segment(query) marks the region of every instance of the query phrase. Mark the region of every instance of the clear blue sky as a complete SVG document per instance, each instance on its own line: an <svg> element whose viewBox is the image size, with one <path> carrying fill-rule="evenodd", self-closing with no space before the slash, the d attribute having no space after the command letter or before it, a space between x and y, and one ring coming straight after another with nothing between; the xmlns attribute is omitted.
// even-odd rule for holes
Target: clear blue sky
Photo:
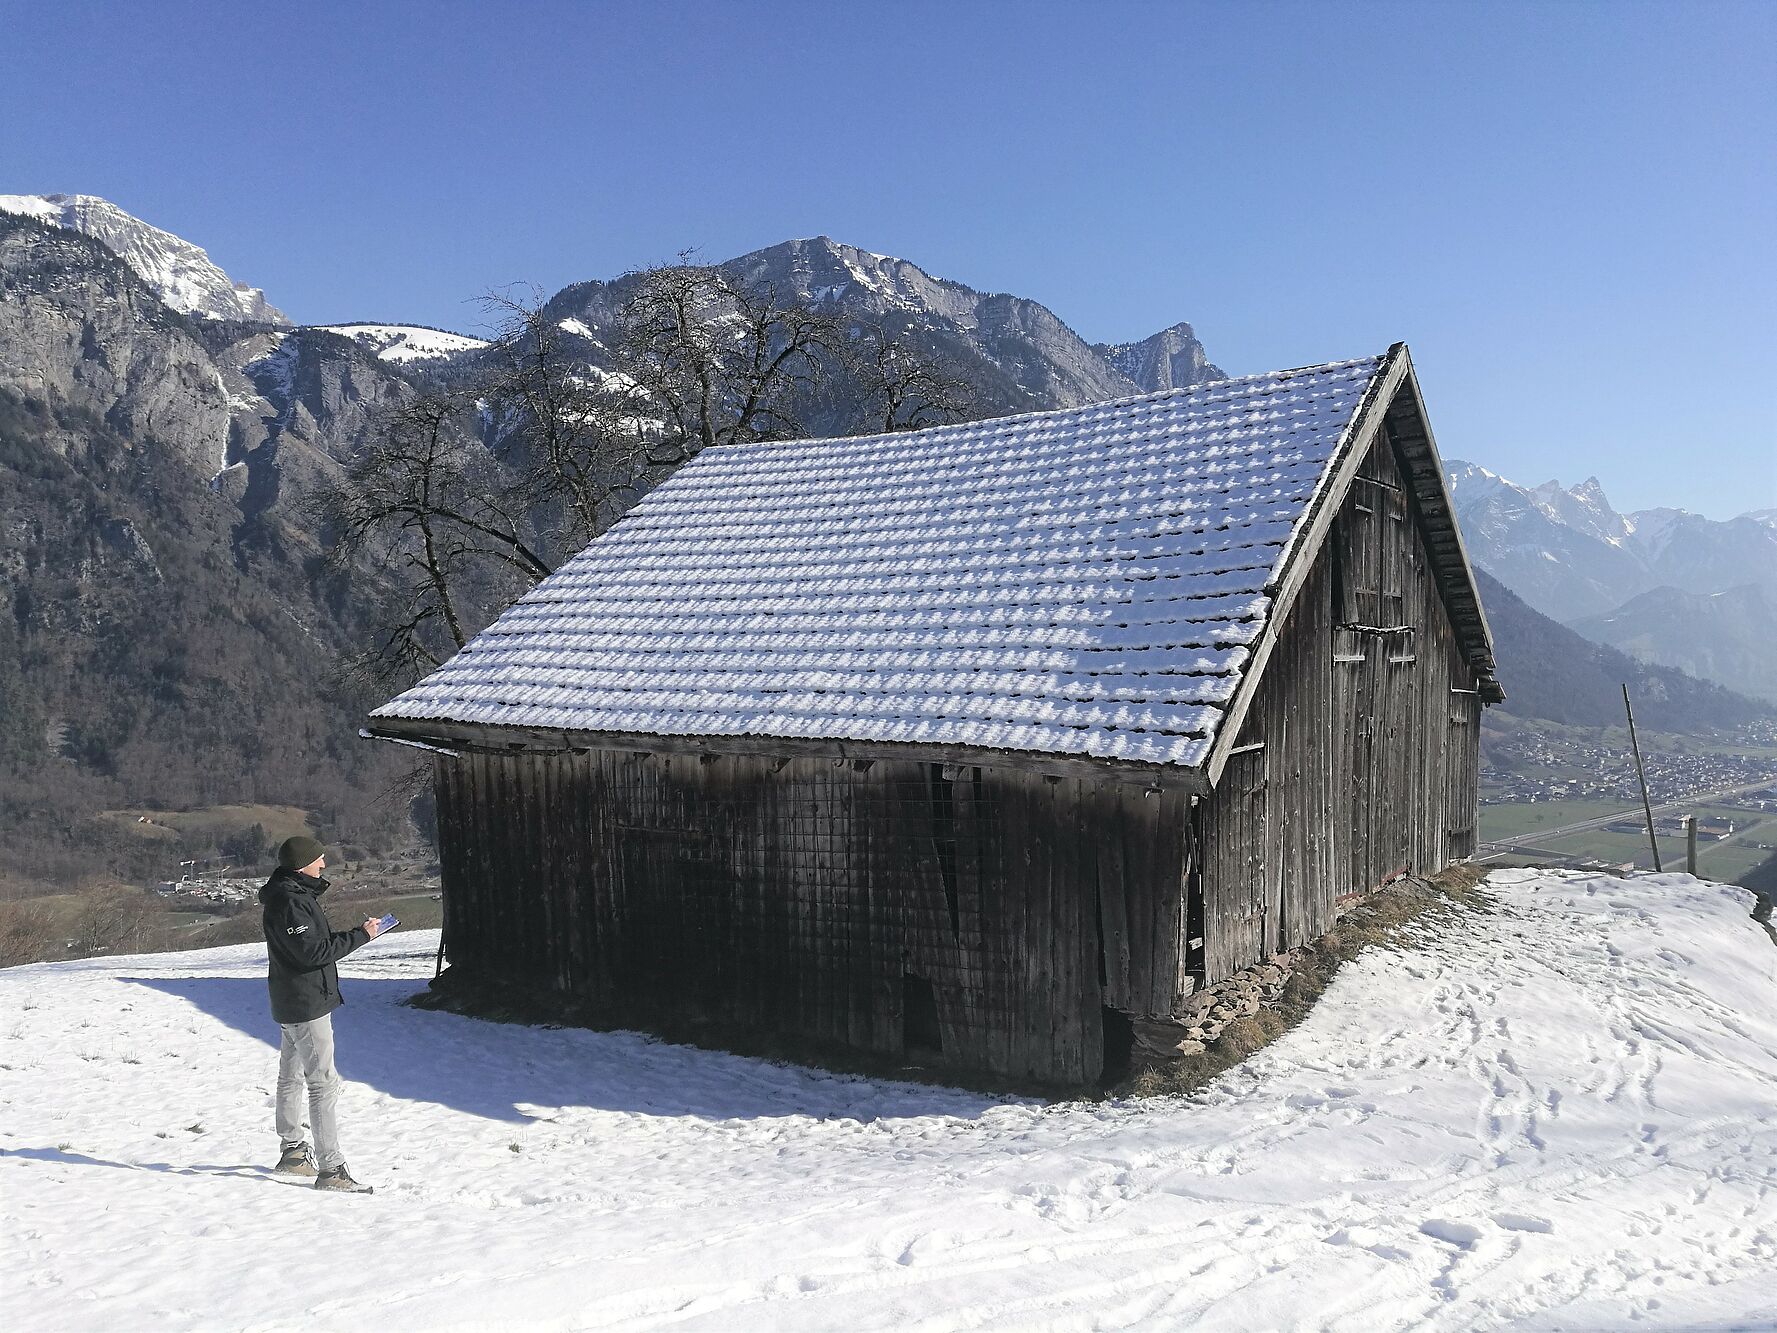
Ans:
<svg viewBox="0 0 1777 1333"><path fill-rule="evenodd" d="M1400 338L1413 345L1442 449L1527 483L1599 475L1619 509L1675 504L1720 517L1777 503L1777 3L1337 4L687 3L59 4L0 0L0 192L95 192L195 242L301 322L379 318L473 328L472 298L494 284L603 278L694 246L711 260L817 233L909 258L936 274L1041 300L1090 340L1125 340L1189 319L1218 363L1237 374L1373 352Z"/></svg>

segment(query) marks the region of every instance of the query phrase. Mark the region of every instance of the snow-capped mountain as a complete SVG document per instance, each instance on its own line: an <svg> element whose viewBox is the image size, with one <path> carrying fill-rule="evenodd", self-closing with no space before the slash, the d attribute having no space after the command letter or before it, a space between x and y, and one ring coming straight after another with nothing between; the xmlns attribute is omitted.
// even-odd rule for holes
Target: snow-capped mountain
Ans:
<svg viewBox="0 0 1777 1333"><path fill-rule="evenodd" d="M0 212L0 398L42 404L51 412L103 422L140 449L163 448L199 477L207 477L224 463L230 434L228 391L216 365L188 322L171 312L139 276L100 241L56 224ZM56 438L55 451L64 455L79 450L76 440ZM32 431L15 426L13 440L29 438Z"/></svg>
<svg viewBox="0 0 1777 1333"><path fill-rule="evenodd" d="M0 211L24 215L87 234L109 246L172 310L205 318L243 320L282 325L291 321L267 302L262 290L232 281L199 246L143 221L97 195L0 195Z"/></svg>
<svg viewBox="0 0 1777 1333"><path fill-rule="evenodd" d="M1770 666L1777 639L1777 529L1769 511L1719 522L1672 507L1624 513L1615 512L1596 477L1568 490L1555 481L1525 488L1475 464L1449 459L1447 473L1465 541L1473 560L1536 610L1645 663L1674 667L1753 697L1777 701L1777 679Z"/></svg>
<svg viewBox="0 0 1777 1333"><path fill-rule="evenodd" d="M1569 527L1612 545L1621 545L1630 540L1636 531L1635 525L1611 507L1597 477L1588 477L1585 481L1570 489L1563 489L1559 481L1551 480L1535 488L1532 493L1541 509Z"/></svg>
<svg viewBox="0 0 1777 1333"><path fill-rule="evenodd" d="M1554 483L1532 489L1519 486L1479 466L1449 459L1446 472L1469 555L1537 610L1562 621L1607 610L1653 585L1644 561L1629 547L1617 524L1613 524L1596 482L1567 493Z"/></svg>
<svg viewBox="0 0 1777 1333"><path fill-rule="evenodd" d="M1596 477L1567 490L1557 480L1526 488L1474 464L1452 458L1445 468L1470 556L1538 610L1564 623L1605 614L1640 594L1663 586L1706 595L1753 582L1777 589L1777 525L1750 514L1722 522L1668 507L1625 513L1615 512Z"/></svg>

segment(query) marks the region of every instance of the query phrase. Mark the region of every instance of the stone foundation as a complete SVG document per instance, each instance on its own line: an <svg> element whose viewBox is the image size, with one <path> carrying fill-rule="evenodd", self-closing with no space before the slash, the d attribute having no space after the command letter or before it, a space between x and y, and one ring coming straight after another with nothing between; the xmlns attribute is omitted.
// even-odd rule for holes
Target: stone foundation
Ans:
<svg viewBox="0 0 1777 1333"><path fill-rule="evenodd" d="M1289 979L1299 965L1305 951L1299 949L1276 955L1266 962L1241 971L1184 999L1170 1020L1132 1018L1136 1059L1162 1060L1201 1053L1218 1038L1229 1023L1275 1005Z"/></svg>

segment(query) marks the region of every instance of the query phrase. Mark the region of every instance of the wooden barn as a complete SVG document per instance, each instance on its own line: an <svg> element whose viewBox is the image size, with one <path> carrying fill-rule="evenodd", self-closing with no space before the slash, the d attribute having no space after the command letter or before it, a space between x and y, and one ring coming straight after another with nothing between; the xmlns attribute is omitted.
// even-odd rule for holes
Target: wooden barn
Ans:
<svg viewBox="0 0 1777 1333"><path fill-rule="evenodd" d="M1134 1019L1166 1020L1192 991L1324 933L1340 899L1405 871L1431 873L1475 849L1480 705L1499 699L1490 640L1406 348L1382 356L1224 381L1114 402L880 437L735 445L702 453L431 675L372 714L370 735L434 747L449 979L643 1023L717 1018L810 1040L1065 1085L1093 1080Z"/></svg>

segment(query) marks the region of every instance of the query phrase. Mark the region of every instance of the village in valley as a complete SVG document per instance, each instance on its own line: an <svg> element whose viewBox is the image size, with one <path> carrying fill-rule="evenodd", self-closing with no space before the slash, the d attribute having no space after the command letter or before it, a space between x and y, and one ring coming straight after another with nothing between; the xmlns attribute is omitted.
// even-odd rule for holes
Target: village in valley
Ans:
<svg viewBox="0 0 1777 1333"><path fill-rule="evenodd" d="M1498 716L1483 728L1480 780L1482 841L1487 855L1499 863L1653 868L1640 784L1626 728L1580 727ZM1643 764L1663 866L1684 866L1689 836L1686 818L1695 818L1699 872L1730 882L1777 888L1777 722L1760 721L1704 735L1642 734Z"/></svg>

